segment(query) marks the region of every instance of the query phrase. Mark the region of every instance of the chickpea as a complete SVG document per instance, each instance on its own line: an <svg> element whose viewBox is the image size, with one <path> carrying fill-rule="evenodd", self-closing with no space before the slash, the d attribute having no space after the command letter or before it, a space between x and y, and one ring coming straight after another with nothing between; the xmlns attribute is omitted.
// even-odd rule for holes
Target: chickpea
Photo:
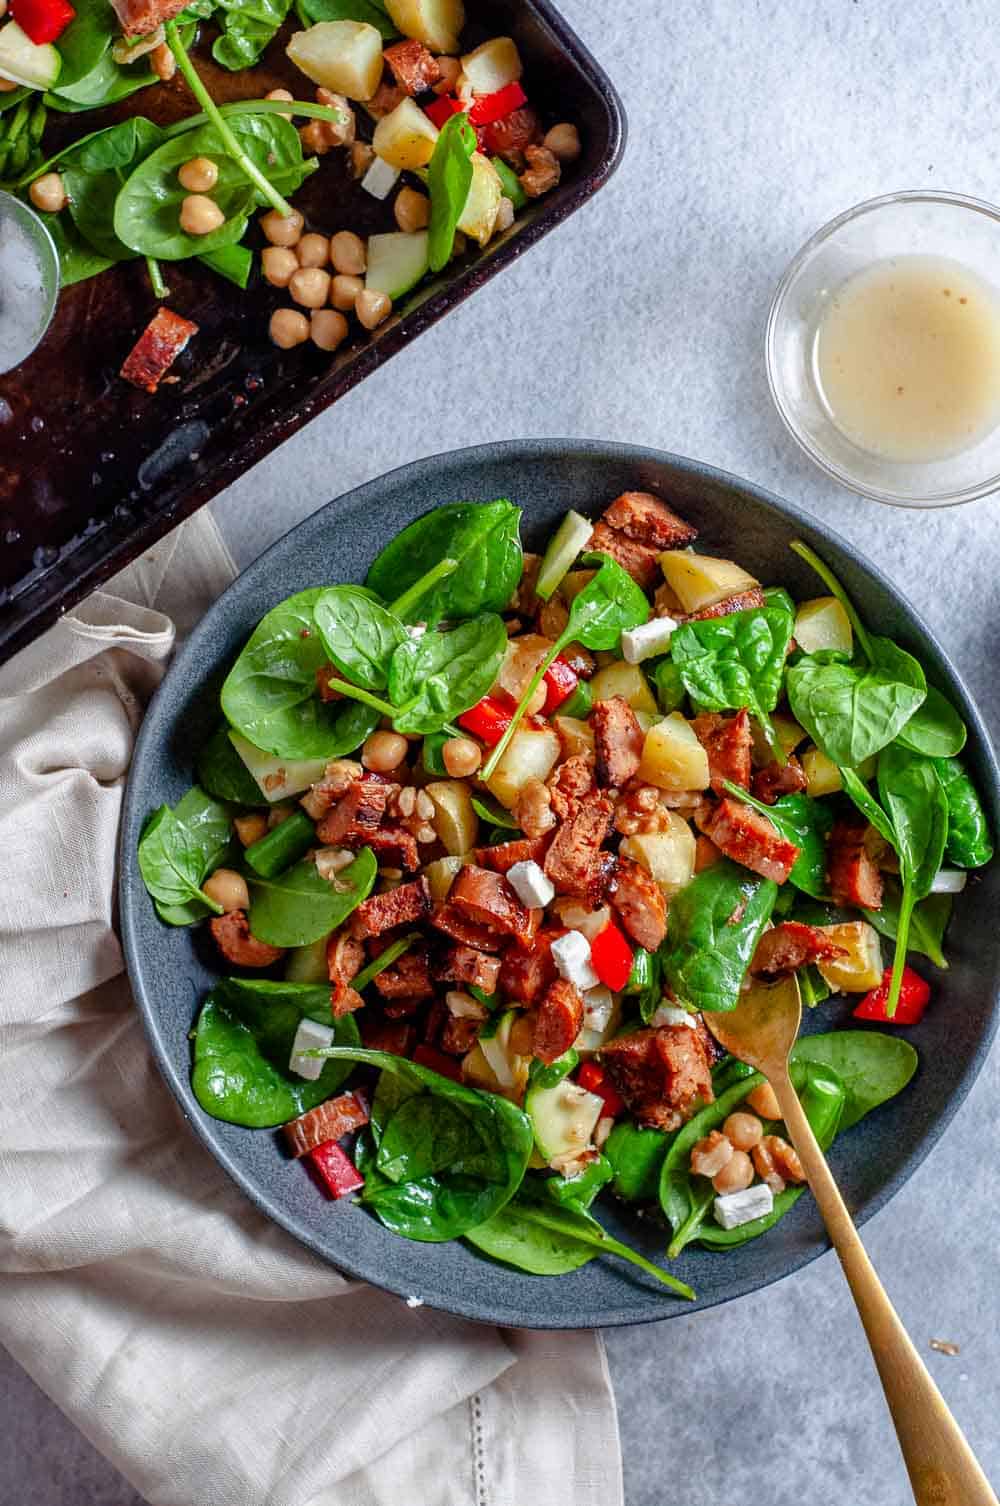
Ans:
<svg viewBox="0 0 1000 1506"><path fill-rule="evenodd" d="M733 1112L725 1121L722 1128L723 1132L739 1151L750 1151L763 1137L763 1125L756 1115L739 1112Z"/></svg>
<svg viewBox="0 0 1000 1506"><path fill-rule="evenodd" d="M515 209L511 200L504 195L500 201L494 226L494 234L498 234L510 228L515 219Z"/></svg>
<svg viewBox="0 0 1000 1506"><path fill-rule="evenodd" d="M225 216L221 208L209 197L199 194L190 194L182 201L179 218L180 227L186 233L193 236L207 235L220 228L225 223Z"/></svg>
<svg viewBox="0 0 1000 1506"><path fill-rule="evenodd" d="M409 187L403 187L399 192L394 202L394 213L397 224L400 230L407 233L414 232L427 227L429 223L430 202L428 196Z"/></svg>
<svg viewBox="0 0 1000 1506"><path fill-rule="evenodd" d="M239 840L244 847L251 845L265 836L268 829L267 817L261 813L254 813L246 816L235 818L234 825Z"/></svg>
<svg viewBox="0 0 1000 1506"><path fill-rule="evenodd" d="M481 765L482 753L479 744L468 738L457 738L453 737L444 743L442 750L442 760L449 775L454 778L467 778L475 774Z"/></svg>
<svg viewBox="0 0 1000 1506"><path fill-rule="evenodd" d="M280 101L291 103L294 97L291 92L283 88L277 88L270 91L265 95L265 99ZM281 112L281 117L288 121L292 120L292 114Z"/></svg>
<svg viewBox="0 0 1000 1506"><path fill-rule="evenodd" d="M266 246L261 254L261 264L264 277L273 287L286 288L294 275L299 269L299 263L295 250L286 247Z"/></svg>
<svg viewBox="0 0 1000 1506"><path fill-rule="evenodd" d="M560 163L576 161L579 157L582 149L579 134L576 126L570 123L561 123L552 127L544 138L543 145Z"/></svg>
<svg viewBox="0 0 1000 1506"><path fill-rule="evenodd" d="M367 266L367 258L365 242L351 231L340 231L333 236L330 243L330 259L336 272L357 276L364 272Z"/></svg>
<svg viewBox="0 0 1000 1506"><path fill-rule="evenodd" d="M356 141L350 146L350 161L352 177L357 180L364 177L374 158L375 154L373 149L368 143Z"/></svg>
<svg viewBox="0 0 1000 1506"><path fill-rule="evenodd" d="M349 333L346 317L332 309L320 309L313 312L310 319L310 337L317 347L328 352L334 352Z"/></svg>
<svg viewBox="0 0 1000 1506"><path fill-rule="evenodd" d="M278 309L272 314L269 325L269 332L272 342L284 349L290 349L306 341L309 336L309 323L304 315L293 309Z"/></svg>
<svg viewBox="0 0 1000 1506"><path fill-rule="evenodd" d="M282 217L277 210L271 210L260 218L260 226L267 240L273 245L285 247L295 246L301 237L304 223L303 216L297 211L293 210L291 216Z"/></svg>
<svg viewBox="0 0 1000 1506"><path fill-rule="evenodd" d="M439 95L453 93L462 71L461 64L458 58L447 56L441 56L436 58L441 75L438 83L433 86L434 92Z"/></svg>
<svg viewBox="0 0 1000 1506"><path fill-rule="evenodd" d="M773 1089L767 1081L755 1087L747 1096L745 1104L762 1118L770 1120L781 1119L780 1107Z"/></svg>
<svg viewBox="0 0 1000 1506"><path fill-rule="evenodd" d="M175 56L167 43L162 42L152 49L150 56L150 63L153 70L160 81L167 82L173 78L177 70L177 61Z"/></svg>
<svg viewBox="0 0 1000 1506"><path fill-rule="evenodd" d="M320 120L310 120L307 124L299 129L299 135L303 151L306 155L321 156L331 151L331 145L326 132L324 122Z"/></svg>
<svg viewBox="0 0 1000 1506"><path fill-rule="evenodd" d="M734 1150L731 1157L712 1179L713 1189L720 1195L743 1190L752 1184L754 1177L754 1169L750 1156L742 1150Z"/></svg>
<svg viewBox="0 0 1000 1506"><path fill-rule="evenodd" d="M406 756L408 748L407 740L401 734L387 731L377 731L368 737L362 747L361 761L365 768L373 772L387 773L398 768Z"/></svg>
<svg viewBox="0 0 1000 1506"><path fill-rule="evenodd" d="M389 316L392 306L391 301L386 294L365 289L358 294L355 305L355 312L362 325L369 330L374 330Z"/></svg>
<svg viewBox="0 0 1000 1506"><path fill-rule="evenodd" d="M713 1177L725 1166L735 1153L731 1142L716 1129L693 1147L690 1156L690 1169L692 1174Z"/></svg>
<svg viewBox="0 0 1000 1506"><path fill-rule="evenodd" d="M344 274L335 274L331 280L330 301L333 307L344 312L349 312L354 309L358 295L364 290L364 284L361 278Z"/></svg>
<svg viewBox="0 0 1000 1506"><path fill-rule="evenodd" d="M33 205L42 212L53 213L61 212L67 202L67 197L61 176L55 172L49 172L37 179L30 185L29 196Z"/></svg>
<svg viewBox="0 0 1000 1506"><path fill-rule="evenodd" d="M249 908L249 894L246 882L240 874L230 869L218 868L202 886L203 892L227 913L236 910L245 910Z"/></svg>
<svg viewBox="0 0 1000 1506"><path fill-rule="evenodd" d="M302 236L296 248L300 267L309 268L321 268L326 266L329 260L329 242L328 238L319 233L311 232Z"/></svg>
<svg viewBox="0 0 1000 1506"><path fill-rule="evenodd" d="M314 309L321 309L328 299L331 278L328 273L318 267L306 267L300 269L292 275L289 284L289 291L294 301L304 307Z"/></svg>
<svg viewBox="0 0 1000 1506"><path fill-rule="evenodd" d="M217 163L212 159L205 157L196 157L183 164L176 174L183 188L194 194L207 194L214 188L218 180L219 172Z"/></svg>

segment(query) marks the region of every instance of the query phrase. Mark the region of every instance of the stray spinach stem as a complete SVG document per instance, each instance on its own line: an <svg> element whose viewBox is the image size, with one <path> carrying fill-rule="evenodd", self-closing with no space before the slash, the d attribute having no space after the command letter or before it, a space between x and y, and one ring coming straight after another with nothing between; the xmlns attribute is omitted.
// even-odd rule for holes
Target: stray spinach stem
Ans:
<svg viewBox="0 0 1000 1506"><path fill-rule="evenodd" d="M243 100L215 107L222 118L256 114L289 114L324 120L340 125L344 124L344 112L333 107L300 101ZM177 121L164 130L164 138L171 139L215 119L203 111Z"/></svg>
<svg viewBox="0 0 1000 1506"><path fill-rule="evenodd" d="M870 638L853 605L840 583L816 553L801 540L793 540L789 547L817 573L846 612L864 653L870 664L875 662Z"/></svg>
<svg viewBox="0 0 1000 1506"><path fill-rule="evenodd" d="M292 207L281 195L252 161L233 134L195 69L180 38L175 21L167 22L165 30L167 42L192 93L219 134L228 153L243 173L259 190L266 200L283 217L288 218L293 212Z"/></svg>
<svg viewBox="0 0 1000 1506"><path fill-rule="evenodd" d="M171 291L165 282L158 262L155 258L147 256L146 261L153 292L158 299L168 298Z"/></svg>
<svg viewBox="0 0 1000 1506"><path fill-rule="evenodd" d="M399 597L388 606L388 610L398 617L402 619L415 603L440 581L449 577L458 569L458 560L444 558L427 572Z"/></svg>
<svg viewBox="0 0 1000 1506"><path fill-rule="evenodd" d="M350 982L350 986L359 992L379 974L405 954L419 939L419 934L414 932L394 942L357 974Z"/></svg>
<svg viewBox="0 0 1000 1506"><path fill-rule="evenodd" d="M903 973L906 963L908 936L915 899L912 883L904 882L897 925L894 959L889 991L886 1001L885 1013L888 1019L892 1019L895 1015L900 995Z"/></svg>

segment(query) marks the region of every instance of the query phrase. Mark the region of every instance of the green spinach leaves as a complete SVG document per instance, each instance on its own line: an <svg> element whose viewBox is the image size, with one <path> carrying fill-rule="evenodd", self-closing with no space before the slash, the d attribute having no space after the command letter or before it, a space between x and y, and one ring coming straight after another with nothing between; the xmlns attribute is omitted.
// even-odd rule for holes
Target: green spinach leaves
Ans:
<svg viewBox="0 0 1000 1506"><path fill-rule="evenodd" d="M228 809L194 786L173 809L164 804L148 819L138 846L139 869L146 887L155 902L158 915L170 925L187 925L209 913L221 913L221 908L202 892L201 886L208 875L221 861L230 843L231 825Z"/></svg>
<svg viewBox="0 0 1000 1506"><path fill-rule="evenodd" d="M769 819L783 837L799 847L799 855L789 874L790 882L813 898L821 898L826 892L827 841L833 822L833 814L829 806L798 792L782 796L771 806L756 799L743 788L726 780L725 786L729 794L758 810Z"/></svg>
<svg viewBox="0 0 1000 1506"><path fill-rule="evenodd" d="M963 868L976 868L986 865L992 858L994 849L985 813L974 784L960 760L935 758L934 765L945 793L948 809L948 830L946 853L949 861Z"/></svg>
<svg viewBox="0 0 1000 1506"><path fill-rule="evenodd" d="M721 1011L733 1009L758 942L773 909L779 888L773 881L755 877L745 869L726 859L702 871L670 901L666 939L661 950L663 980L677 999L698 1010Z"/></svg>
<svg viewBox="0 0 1000 1506"><path fill-rule="evenodd" d="M428 187L430 196L429 257L431 271L437 272L447 265L453 254L455 234L467 200L473 176L472 158L477 146L476 133L463 111L451 116L439 133L428 168Z"/></svg>
<svg viewBox="0 0 1000 1506"><path fill-rule="evenodd" d="M332 880L322 878L313 862L305 859L273 877L255 876L249 879L251 900L249 918L252 934L261 941L279 947L297 947L319 940L341 924L371 892L377 877L377 862L370 848L363 848L356 858Z"/></svg>
<svg viewBox="0 0 1000 1506"><path fill-rule="evenodd" d="M785 755L771 728L769 713L775 709L780 696L786 660L793 630L794 615L782 592L763 607L739 611L720 618L693 621L680 625L670 642L670 661L675 665L686 690L699 707L711 711L748 709L760 724L778 761L784 764Z"/></svg>
<svg viewBox="0 0 1000 1506"><path fill-rule="evenodd" d="M376 558L368 572L367 586L386 601L394 600L445 559L457 561L457 567L420 601L420 617L430 628L443 618L462 619L484 612L500 612L506 607L522 575L523 558L519 534L520 509L505 499L487 503L460 502L436 508L402 530Z"/></svg>
<svg viewBox="0 0 1000 1506"><path fill-rule="evenodd" d="M448 633L428 632L418 639L407 639L392 656L389 678L390 702L398 708L393 717L394 728L404 734L432 733L477 703L489 691L499 671L508 644L504 620L495 614L485 614L457 626Z"/></svg>
<svg viewBox="0 0 1000 1506"><path fill-rule="evenodd" d="M788 668L787 691L792 713L826 755L839 765L857 766L892 742L926 698L926 680L918 661L887 639L871 637L872 660L860 663L829 660L824 654L806 655Z"/></svg>

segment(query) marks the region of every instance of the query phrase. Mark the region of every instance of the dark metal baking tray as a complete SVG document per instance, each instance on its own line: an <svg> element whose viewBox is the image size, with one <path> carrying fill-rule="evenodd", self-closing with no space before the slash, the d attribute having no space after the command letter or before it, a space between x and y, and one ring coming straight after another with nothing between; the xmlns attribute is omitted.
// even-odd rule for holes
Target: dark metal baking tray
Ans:
<svg viewBox="0 0 1000 1506"><path fill-rule="evenodd" d="M389 322L370 337L361 331L332 358L308 346L281 352L267 338L266 325L276 294L258 278L244 294L195 262L167 264L171 307L199 322L200 332L174 367L178 379L150 397L117 377L120 363L156 308L142 261L127 263L65 291L45 341L19 369L0 378L0 663L6 658L461 302L585 202L606 182L620 160L627 130L622 105L605 73L548 0L469 0L470 35L512 34L524 60L526 90L547 124L563 118L579 124L584 152L555 191L528 207L513 228L484 251L462 258L399 304ZM395 227L390 203L378 203L350 180L343 153L332 153L296 199L314 226L329 233L344 227L368 234ZM199 67L216 99L260 92L289 81L282 48L275 42L251 80L216 69L199 53ZM192 111L190 97L178 81L140 92L119 114L142 112L164 124ZM116 118L111 109L88 119L89 128Z"/></svg>

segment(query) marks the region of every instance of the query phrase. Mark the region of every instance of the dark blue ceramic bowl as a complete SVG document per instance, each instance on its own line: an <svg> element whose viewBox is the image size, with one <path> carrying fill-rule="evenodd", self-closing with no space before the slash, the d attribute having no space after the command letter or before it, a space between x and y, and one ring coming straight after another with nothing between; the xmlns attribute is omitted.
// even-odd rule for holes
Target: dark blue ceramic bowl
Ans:
<svg viewBox="0 0 1000 1506"><path fill-rule="evenodd" d="M404 1296L416 1296L436 1307L490 1323L545 1328L628 1324L675 1316L693 1309L620 1262L599 1259L569 1276L541 1279L488 1262L460 1243L422 1246L393 1236L358 1205L327 1202L302 1167L285 1158L276 1132L243 1130L206 1117L190 1092L188 1031L213 977L213 949L203 930L175 930L159 924L140 880L135 854L142 823L156 805L177 800L192 781L192 755L218 721L217 690L226 669L261 616L282 598L310 585L362 579L375 552L409 520L440 502L508 496L524 509L523 535L536 548L568 506L596 513L626 487L659 492L697 525L705 552L731 554L766 583L784 584L799 598L816 594L817 580L786 546L796 536L808 540L837 571L870 626L897 639L920 658L930 678L961 710L971 731L967 753L996 828L1000 830L1000 775L984 727L959 677L910 605L846 543L777 498L729 475L668 454L620 445L569 441L526 441L484 446L415 462L332 502L297 527L252 565L216 603L182 649L151 705L136 746L122 823L120 907L128 970L158 1064L202 1143L263 1211L312 1249L343 1270ZM947 943L950 969L933 977L934 1002L921 1024L904 1032L920 1053L920 1068L906 1091L835 1142L832 1168L859 1223L883 1206L929 1151L952 1117L984 1062L998 1020L995 1006L1000 970L1000 862L976 876L958 900ZM799 1268L827 1247L814 1202L806 1197L768 1234L731 1254L688 1250L672 1269L697 1290L699 1308L744 1295ZM666 1240L657 1224L606 1198L599 1210L611 1231L661 1260ZM849 1018L851 1003L843 999L809 1014L805 1030L830 1029Z"/></svg>

